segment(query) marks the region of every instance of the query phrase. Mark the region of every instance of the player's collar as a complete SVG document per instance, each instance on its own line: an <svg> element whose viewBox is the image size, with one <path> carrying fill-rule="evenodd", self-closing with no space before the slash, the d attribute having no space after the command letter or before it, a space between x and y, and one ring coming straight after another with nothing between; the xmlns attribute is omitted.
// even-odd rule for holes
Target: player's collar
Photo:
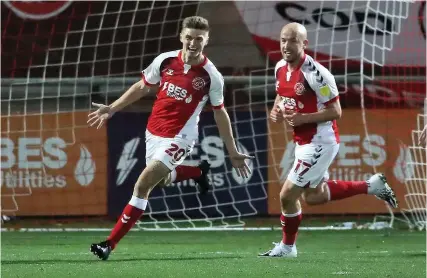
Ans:
<svg viewBox="0 0 427 278"><path fill-rule="evenodd" d="M204 60L200 63L196 65L190 65L188 66L195 67L201 67L205 66L208 61L207 57L203 54L202 53L203 59ZM178 54L178 59L180 63L185 64L183 60L182 59L182 50L180 50Z"/></svg>
<svg viewBox="0 0 427 278"><path fill-rule="evenodd" d="M301 60L298 65L293 71L298 71L301 67L304 62L305 62L306 58L306 55L305 52ZM289 70L289 63L287 66L287 70Z"/></svg>

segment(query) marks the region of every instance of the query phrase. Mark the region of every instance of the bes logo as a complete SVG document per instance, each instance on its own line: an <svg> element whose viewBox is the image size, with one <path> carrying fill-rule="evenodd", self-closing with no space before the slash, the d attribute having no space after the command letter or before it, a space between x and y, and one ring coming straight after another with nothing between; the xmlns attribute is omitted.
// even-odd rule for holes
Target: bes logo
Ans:
<svg viewBox="0 0 427 278"><path fill-rule="evenodd" d="M177 100L185 100L186 103L190 103L192 100L192 96L187 96L188 92L187 90L180 87L169 82L166 82L163 84L162 91L166 91L167 96L174 98Z"/></svg>
<svg viewBox="0 0 427 278"><path fill-rule="evenodd" d="M296 105L296 100L293 98L286 97L282 97L282 101L279 104L280 109L284 110L288 109L290 110L294 110L297 104Z"/></svg>
<svg viewBox="0 0 427 278"><path fill-rule="evenodd" d="M8 138L1 138L1 186L5 185L8 188L19 188L23 187L40 188L65 188L72 175L79 185L85 187L91 184L95 177L96 166L91 154L86 146L80 144L80 155L77 162L75 155L65 152L69 147L63 139L58 137L52 137L45 139L38 137L21 137L15 141ZM69 165L69 154L74 165ZM74 166L74 171L71 170Z"/></svg>
<svg viewBox="0 0 427 278"><path fill-rule="evenodd" d="M32 20L47 19L53 17L59 14L65 10L73 2L69 1L2 1L8 7L18 16L24 19L34 19Z"/></svg>

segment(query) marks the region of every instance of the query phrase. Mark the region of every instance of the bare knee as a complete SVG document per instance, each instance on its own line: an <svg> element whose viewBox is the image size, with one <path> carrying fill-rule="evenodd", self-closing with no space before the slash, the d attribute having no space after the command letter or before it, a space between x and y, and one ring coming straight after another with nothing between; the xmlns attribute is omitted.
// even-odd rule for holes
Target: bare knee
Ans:
<svg viewBox="0 0 427 278"><path fill-rule="evenodd" d="M139 197L139 198L148 199L150 193L155 186L156 185L152 185L149 183L144 182L144 180L140 180L139 178L134 187L133 195Z"/></svg>
<svg viewBox="0 0 427 278"><path fill-rule="evenodd" d="M296 209L295 207L298 205L298 200L301 195L303 189L298 187L291 182L287 180L283 186L281 191L280 194L280 198L282 209L282 210L286 211L290 210L292 211Z"/></svg>
<svg viewBox="0 0 427 278"><path fill-rule="evenodd" d="M165 178L167 178L170 172L170 171L162 162L158 161L154 161L148 165L143 171L139 177L135 185L133 195L141 198L148 199L149 194L156 185L165 185Z"/></svg>
<svg viewBox="0 0 427 278"><path fill-rule="evenodd" d="M291 193L290 195L290 191L285 189L286 190L281 190L280 195L280 202L281 200L282 207L286 207L290 205L295 203L296 202L296 198L293 197Z"/></svg>
<svg viewBox="0 0 427 278"><path fill-rule="evenodd" d="M308 189L308 190L304 192L302 196L305 202L309 205L318 205L322 204L327 203L329 199L327 190L325 183L321 183L317 188L313 189Z"/></svg>
<svg viewBox="0 0 427 278"><path fill-rule="evenodd" d="M323 204L323 202L319 197L317 194L303 194L303 200L304 200L306 204L311 205L318 205Z"/></svg>

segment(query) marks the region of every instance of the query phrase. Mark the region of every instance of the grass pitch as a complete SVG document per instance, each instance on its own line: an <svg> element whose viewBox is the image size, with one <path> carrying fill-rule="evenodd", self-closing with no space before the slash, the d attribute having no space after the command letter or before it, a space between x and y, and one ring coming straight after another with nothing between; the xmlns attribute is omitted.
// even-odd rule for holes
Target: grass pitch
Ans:
<svg viewBox="0 0 427 278"><path fill-rule="evenodd" d="M120 243L107 261L101 261L89 252L90 243L104 240L108 233L94 232L65 232L51 233L35 232L3 232L1 240L1 277L8 277L175 277L334 277L338 276L355 277L426 277L426 233L396 230L386 231L352 230L348 231L301 231L297 240L298 258L293 259L279 258L258 258L257 254L272 247L271 241L280 241L281 231L241 231L219 232L150 232L139 231L130 232Z"/></svg>

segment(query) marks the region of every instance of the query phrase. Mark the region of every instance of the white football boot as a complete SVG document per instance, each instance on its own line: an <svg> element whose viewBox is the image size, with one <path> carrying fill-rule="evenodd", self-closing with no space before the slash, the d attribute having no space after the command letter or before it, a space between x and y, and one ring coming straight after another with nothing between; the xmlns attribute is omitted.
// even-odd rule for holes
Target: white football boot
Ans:
<svg viewBox="0 0 427 278"><path fill-rule="evenodd" d="M398 207L398 202L394 192L390 186L388 184L385 176L381 173L376 173L378 174L375 174L367 180L368 188L368 194L375 195L378 199L386 201L391 207L396 208Z"/></svg>
<svg viewBox="0 0 427 278"><path fill-rule="evenodd" d="M297 257L297 251L295 243L292 247L291 247L287 245L283 244L282 240L280 243L274 243L273 241L274 248L264 253L259 254L259 256L264 257L289 257L293 258Z"/></svg>

